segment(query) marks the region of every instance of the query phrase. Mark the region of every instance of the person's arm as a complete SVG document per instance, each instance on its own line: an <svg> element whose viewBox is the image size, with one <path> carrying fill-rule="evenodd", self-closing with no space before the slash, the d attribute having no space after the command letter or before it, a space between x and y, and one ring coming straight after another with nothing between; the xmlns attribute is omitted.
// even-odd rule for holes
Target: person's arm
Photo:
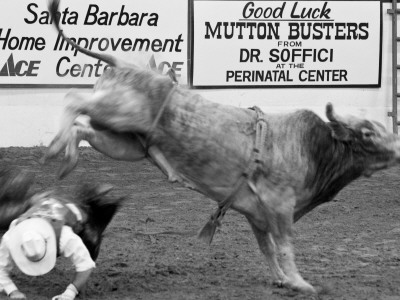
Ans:
<svg viewBox="0 0 400 300"><path fill-rule="evenodd" d="M90 254L80 237L73 232L71 227L65 225L62 229L60 239L60 254L67 258L69 258L75 267L76 272L73 281L68 286L64 293L60 295L53 298L53 300L73 300L79 292L84 286L87 282L95 266L95 262L91 259Z"/></svg>
<svg viewBox="0 0 400 300"><path fill-rule="evenodd" d="M77 289L79 291L82 289L88 280L93 270L93 268L90 269L85 271L80 272L76 272L75 277L72 283Z"/></svg>
<svg viewBox="0 0 400 300"><path fill-rule="evenodd" d="M0 286L9 297L13 299L26 299L26 296L21 292L18 289L11 279L10 280L9 274L13 267L13 263L8 249L6 245L6 241L8 237L6 232L1 240L0 247Z"/></svg>

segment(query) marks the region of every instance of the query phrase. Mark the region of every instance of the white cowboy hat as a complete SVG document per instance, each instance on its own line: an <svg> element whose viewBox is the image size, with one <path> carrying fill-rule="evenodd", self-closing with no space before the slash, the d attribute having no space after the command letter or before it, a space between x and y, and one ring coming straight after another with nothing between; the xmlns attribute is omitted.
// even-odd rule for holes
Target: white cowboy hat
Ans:
<svg viewBox="0 0 400 300"><path fill-rule="evenodd" d="M44 275L54 268L56 260L57 249L55 233L53 228L48 221L40 218L31 218L23 221L18 224L7 233L6 244L13 259L18 268L24 273L31 276L35 276Z"/></svg>

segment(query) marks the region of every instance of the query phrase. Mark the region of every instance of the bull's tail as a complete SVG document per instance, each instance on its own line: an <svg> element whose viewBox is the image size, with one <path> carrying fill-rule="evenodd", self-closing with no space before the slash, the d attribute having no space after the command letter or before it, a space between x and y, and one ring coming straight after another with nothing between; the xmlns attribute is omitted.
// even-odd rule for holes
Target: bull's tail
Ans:
<svg viewBox="0 0 400 300"><path fill-rule="evenodd" d="M31 206L30 197L32 194L31 187L33 183L33 174L10 167L4 167L0 171L0 230L6 230L12 221L17 218Z"/></svg>
<svg viewBox="0 0 400 300"><path fill-rule="evenodd" d="M98 59L105 62L109 65L113 67L123 67L128 66L128 64L110 55L97 53L84 48L79 45L66 36L63 31L60 27L59 23L60 19L58 11L59 7L59 0L50 0L48 8L52 19L55 26L57 30L62 36L67 43L76 49L80 52L93 58Z"/></svg>

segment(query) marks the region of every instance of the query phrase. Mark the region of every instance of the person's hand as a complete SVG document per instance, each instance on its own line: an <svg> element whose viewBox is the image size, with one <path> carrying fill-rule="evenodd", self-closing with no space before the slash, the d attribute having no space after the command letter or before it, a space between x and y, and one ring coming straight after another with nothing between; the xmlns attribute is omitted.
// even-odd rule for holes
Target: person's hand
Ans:
<svg viewBox="0 0 400 300"><path fill-rule="evenodd" d="M16 290L12 292L9 295L9 297L12 299L27 299L24 293L23 293L18 290Z"/></svg>
<svg viewBox="0 0 400 300"><path fill-rule="evenodd" d="M55 296L51 299L54 300L74 300L77 294L78 294L78 290L76 288L73 284L70 284L64 292L60 295Z"/></svg>

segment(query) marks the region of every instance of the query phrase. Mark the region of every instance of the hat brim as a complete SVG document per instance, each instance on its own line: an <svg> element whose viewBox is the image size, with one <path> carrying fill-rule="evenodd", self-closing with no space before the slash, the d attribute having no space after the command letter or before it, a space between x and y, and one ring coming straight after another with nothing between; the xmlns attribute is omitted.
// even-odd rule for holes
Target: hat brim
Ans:
<svg viewBox="0 0 400 300"><path fill-rule="evenodd" d="M53 228L48 221L41 218L31 218L25 220L18 224L8 232L8 236L6 242L7 246L14 261L18 268L24 273L30 276L39 276L47 273L55 267L57 251L55 233ZM24 254L21 246L22 244L22 234L27 231L35 231L45 238L46 242L46 252L44 256L40 261L34 262L30 261Z"/></svg>

